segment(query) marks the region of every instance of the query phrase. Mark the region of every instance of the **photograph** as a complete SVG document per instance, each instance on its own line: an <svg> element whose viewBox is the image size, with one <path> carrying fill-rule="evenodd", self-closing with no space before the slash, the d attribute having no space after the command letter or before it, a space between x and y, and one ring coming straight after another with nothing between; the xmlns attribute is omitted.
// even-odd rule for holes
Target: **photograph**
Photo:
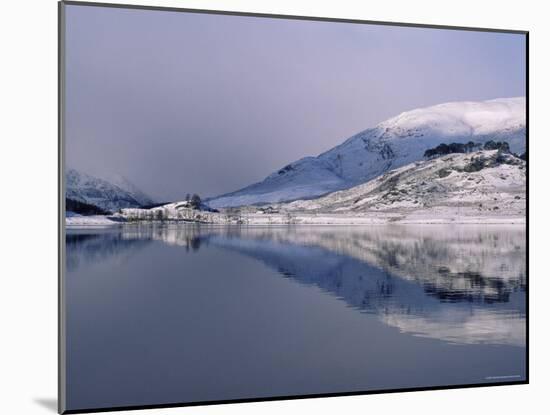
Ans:
<svg viewBox="0 0 550 415"><path fill-rule="evenodd" d="M69 2L60 2L60 407L62 412L124 409L528 383L528 185L528 32L513 30L451 27L335 19L122 6Z"/></svg>

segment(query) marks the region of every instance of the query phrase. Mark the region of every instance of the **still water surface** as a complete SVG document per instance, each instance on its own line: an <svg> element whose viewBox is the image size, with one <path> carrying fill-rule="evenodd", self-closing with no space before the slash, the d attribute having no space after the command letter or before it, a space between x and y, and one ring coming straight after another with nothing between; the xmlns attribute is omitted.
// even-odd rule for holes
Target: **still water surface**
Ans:
<svg viewBox="0 0 550 415"><path fill-rule="evenodd" d="M525 304L526 276L525 228L521 226L368 226L220 227L185 225L130 225L108 230L66 230L67 272L65 285L67 308L67 389L68 409L159 404L479 383L525 380L526 309Z"/></svg>

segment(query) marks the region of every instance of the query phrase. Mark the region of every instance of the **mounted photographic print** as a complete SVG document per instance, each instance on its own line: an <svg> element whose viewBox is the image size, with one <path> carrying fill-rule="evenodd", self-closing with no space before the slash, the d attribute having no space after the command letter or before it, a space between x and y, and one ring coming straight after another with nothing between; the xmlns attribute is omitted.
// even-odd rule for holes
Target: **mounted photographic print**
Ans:
<svg viewBox="0 0 550 415"><path fill-rule="evenodd" d="M527 383L527 171L527 74L528 32L512 31L88 3L60 2L60 232L59 411L66 413Z"/></svg>

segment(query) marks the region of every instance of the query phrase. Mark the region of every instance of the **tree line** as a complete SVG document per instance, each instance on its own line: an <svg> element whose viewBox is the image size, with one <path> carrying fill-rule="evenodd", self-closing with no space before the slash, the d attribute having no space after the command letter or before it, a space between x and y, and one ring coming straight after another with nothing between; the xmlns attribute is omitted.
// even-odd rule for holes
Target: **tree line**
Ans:
<svg viewBox="0 0 550 415"><path fill-rule="evenodd" d="M202 200L199 195L195 193L192 195L188 193L187 193L185 198L186 199L184 200L190 204L192 208L196 209L200 209L200 208L202 204Z"/></svg>
<svg viewBox="0 0 550 415"><path fill-rule="evenodd" d="M498 150L503 152L510 153L510 149L509 144L505 141L499 141L489 140L483 144L470 141L467 143L452 143L448 144L442 143L435 147L425 151L424 156L426 158L431 158L454 153L468 153L482 149L487 150Z"/></svg>
<svg viewBox="0 0 550 415"><path fill-rule="evenodd" d="M84 215L107 215L111 213L111 212L105 210L95 205L83 202L69 198L65 198L65 207L66 211L70 211L76 213Z"/></svg>

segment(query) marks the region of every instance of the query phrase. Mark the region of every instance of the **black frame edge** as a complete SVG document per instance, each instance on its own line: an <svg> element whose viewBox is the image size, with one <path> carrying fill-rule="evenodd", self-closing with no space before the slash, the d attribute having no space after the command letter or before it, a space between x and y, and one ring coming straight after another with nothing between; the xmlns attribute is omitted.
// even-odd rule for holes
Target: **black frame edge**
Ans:
<svg viewBox="0 0 550 415"><path fill-rule="evenodd" d="M61 2L67 5L80 6L129 9L142 10L172 12L180 12L202 14L227 15L232 16L251 17L296 20L360 24L365 24L408 27L417 28L438 29L468 31L474 31L516 34L528 34L527 30L512 29L490 28L463 26L399 22L381 21L375 21L359 19L343 18L332 18L317 16L292 15L233 11L228 11L209 9L202 9L159 6L153 6L130 4L126 4L93 2L89 2L74 0L62 0Z"/></svg>
<svg viewBox="0 0 550 415"><path fill-rule="evenodd" d="M58 81L58 121L58 191L57 195L58 211L58 290L58 314L57 318L58 328L58 352L57 356L58 362L57 385L58 394L57 399L57 410L60 414L66 412L66 381L65 312L64 284L65 266L65 198L64 183L65 179L64 168L64 114L65 102L64 97L65 85L65 5L62 1L58 3L58 36L57 40L58 66L57 83Z"/></svg>
<svg viewBox="0 0 550 415"><path fill-rule="evenodd" d="M529 100L530 96L529 91L529 58L530 54L529 49L529 32L525 32L525 54L526 76L525 80L526 102L525 112L526 118L526 147L525 151L526 157L526 260L526 341L526 383L529 384L530 374L530 355L529 351L530 327L530 321L529 317L530 313L530 282L529 259L529 167L530 163L529 154L530 141L529 126L530 122L529 115L530 114L529 109L530 104Z"/></svg>

